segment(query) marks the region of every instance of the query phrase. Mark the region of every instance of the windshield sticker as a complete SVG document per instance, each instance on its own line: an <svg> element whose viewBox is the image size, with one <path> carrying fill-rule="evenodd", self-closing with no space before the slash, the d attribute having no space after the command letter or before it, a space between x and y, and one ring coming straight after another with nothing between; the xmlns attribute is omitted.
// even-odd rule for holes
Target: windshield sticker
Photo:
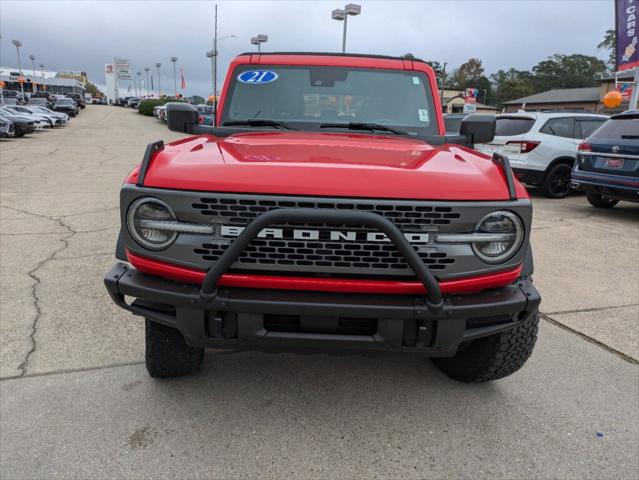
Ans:
<svg viewBox="0 0 639 480"><path fill-rule="evenodd" d="M420 81L419 77L413 76L412 79L414 85L420 85Z"/></svg>
<svg viewBox="0 0 639 480"><path fill-rule="evenodd" d="M419 119L420 122L429 122L429 114L428 109L418 109Z"/></svg>
<svg viewBox="0 0 639 480"><path fill-rule="evenodd" d="M279 76L276 72L265 70L251 70L240 73L237 77L237 80L242 83L247 84L265 84L273 82L277 80Z"/></svg>

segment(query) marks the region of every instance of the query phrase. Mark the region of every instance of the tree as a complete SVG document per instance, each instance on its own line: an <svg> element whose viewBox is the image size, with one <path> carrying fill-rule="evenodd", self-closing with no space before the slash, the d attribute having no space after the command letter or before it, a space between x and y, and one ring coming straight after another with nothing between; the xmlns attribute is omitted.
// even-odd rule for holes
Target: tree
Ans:
<svg viewBox="0 0 639 480"><path fill-rule="evenodd" d="M484 76L484 70L481 59L476 58L470 58L467 62L463 63L452 75L455 86L459 89L463 89L477 86L477 82Z"/></svg>
<svg viewBox="0 0 639 480"><path fill-rule="evenodd" d="M606 74L607 70L605 62L595 57L578 54L566 55L560 54L556 54L540 62L533 67L535 91L537 92L560 88L577 88L597 86L599 78Z"/></svg>
<svg viewBox="0 0 639 480"><path fill-rule="evenodd" d="M596 47L601 50L608 51L608 59L607 61L609 69L613 72L616 67L616 33L615 29L610 29L605 32L603 40Z"/></svg>
<svg viewBox="0 0 639 480"><path fill-rule="evenodd" d="M534 82L534 78L531 72L526 70L517 70L511 67L508 71L500 70L490 76L495 88L494 100L496 104L502 104L510 100L532 95L535 91Z"/></svg>
<svg viewBox="0 0 639 480"><path fill-rule="evenodd" d="M94 97L98 97L105 96L95 85L88 81L87 80L85 87L86 93L90 94Z"/></svg>
<svg viewBox="0 0 639 480"><path fill-rule="evenodd" d="M450 78L450 84L449 88L459 90L463 90L467 88L475 88L479 89L479 102L489 104L494 101L491 82L484 74L484 70L481 59L471 57L468 61L461 65L458 69L454 71Z"/></svg>

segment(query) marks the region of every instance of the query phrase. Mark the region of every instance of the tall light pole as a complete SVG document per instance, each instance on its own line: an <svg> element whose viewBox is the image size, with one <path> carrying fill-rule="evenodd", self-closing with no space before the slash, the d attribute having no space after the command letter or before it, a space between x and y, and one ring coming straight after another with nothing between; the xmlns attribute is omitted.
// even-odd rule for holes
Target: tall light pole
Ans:
<svg viewBox="0 0 639 480"><path fill-rule="evenodd" d="M263 34L259 34L256 36L251 38L251 44L256 45L257 45L258 49L258 53L261 53L261 43L264 43L268 41L268 36Z"/></svg>
<svg viewBox="0 0 639 480"><path fill-rule="evenodd" d="M141 90L142 92L141 83L141 72L137 72L138 81L137 88L138 86L136 96L141 96Z"/></svg>
<svg viewBox="0 0 639 480"><path fill-rule="evenodd" d="M148 96L149 92L149 84L150 86L149 79L149 73L150 69L149 67L145 67L144 70L146 73L146 93Z"/></svg>
<svg viewBox="0 0 639 480"><path fill-rule="evenodd" d="M207 52L206 53L207 58L211 58L213 91L213 96L217 97L217 62L218 52L217 45L219 41L229 38L236 38L236 35L228 35L218 38L217 19L217 4L215 4L214 13L214 30L213 49Z"/></svg>
<svg viewBox="0 0 639 480"><path fill-rule="evenodd" d="M159 62L158 61L155 65L157 69L158 74L157 79L158 77L158 97L159 99L161 95L160 80L160 71L161 63Z"/></svg>
<svg viewBox="0 0 639 480"><path fill-rule="evenodd" d="M20 50L19 50L22 45L22 43L18 40L12 40L13 45L16 46L17 52L18 65L19 73L21 80L24 80L21 68L20 54ZM21 95L24 96L23 81L20 82Z"/></svg>
<svg viewBox="0 0 639 480"><path fill-rule="evenodd" d="M332 19L345 22L343 24L342 54L346 52L347 21L349 15L354 16L361 14L361 6L356 4L347 4L342 11L342 9L337 9L332 11Z"/></svg>
<svg viewBox="0 0 639 480"><path fill-rule="evenodd" d="M37 82L34 81L37 77L37 76L35 68L35 57L32 53L31 55L30 53L29 58L32 62L33 73L32 86L33 91L36 92L37 90Z"/></svg>
<svg viewBox="0 0 639 480"><path fill-rule="evenodd" d="M43 87L44 89L44 82L45 78L44 73L44 66L45 65L41 64L39 66L41 70L41 79Z"/></svg>
<svg viewBox="0 0 639 480"><path fill-rule="evenodd" d="M177 98L177 89L176 70L176 63L178 59L178 58L174 56L170 59L173 64L173 69L174 89L174 98Z"/></svg>

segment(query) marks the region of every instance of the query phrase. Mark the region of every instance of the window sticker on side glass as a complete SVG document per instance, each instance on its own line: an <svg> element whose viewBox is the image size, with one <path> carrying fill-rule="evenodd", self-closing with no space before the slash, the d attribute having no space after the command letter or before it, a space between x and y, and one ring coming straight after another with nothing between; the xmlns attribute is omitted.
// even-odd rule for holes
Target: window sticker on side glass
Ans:
<svg viewBox="0 0 639 480"><path fill-rule="evenodd" d="M414 85L420 85L420 81L419 77L414 77L416 76L412 77L412 81Z"/></svg>
<svg viewBox="0 0 639 480"><path fill-rule="evenodd" d="M422 122L429 122L429 114L428 109L418 109L419 121Z"/></svg>
<svg viewBox="0 0 639 480"><path fill-rule="evenodd" d="M250 70L241 73L237 76L237 80L241 83L248 84L265 84L270 83L276 81L280 76L275 72L267 70Z"/></svg>

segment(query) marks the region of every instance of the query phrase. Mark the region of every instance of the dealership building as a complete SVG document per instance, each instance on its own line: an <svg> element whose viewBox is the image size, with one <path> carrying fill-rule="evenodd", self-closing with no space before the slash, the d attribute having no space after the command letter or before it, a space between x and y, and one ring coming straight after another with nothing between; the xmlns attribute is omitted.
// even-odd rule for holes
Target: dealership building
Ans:
<svg viewBox="0 0 639 480"><path fill-rule="evenodd" d="M45 90L51 93L67 94L70 93L84 93L87 80L85 72L71 72L23 69L21 74L24 79L23 89L25 93ZM20 91L20 72L18 68L12 67L0 67L0 80L4 82L4 90L11 90Z"/></svg>

